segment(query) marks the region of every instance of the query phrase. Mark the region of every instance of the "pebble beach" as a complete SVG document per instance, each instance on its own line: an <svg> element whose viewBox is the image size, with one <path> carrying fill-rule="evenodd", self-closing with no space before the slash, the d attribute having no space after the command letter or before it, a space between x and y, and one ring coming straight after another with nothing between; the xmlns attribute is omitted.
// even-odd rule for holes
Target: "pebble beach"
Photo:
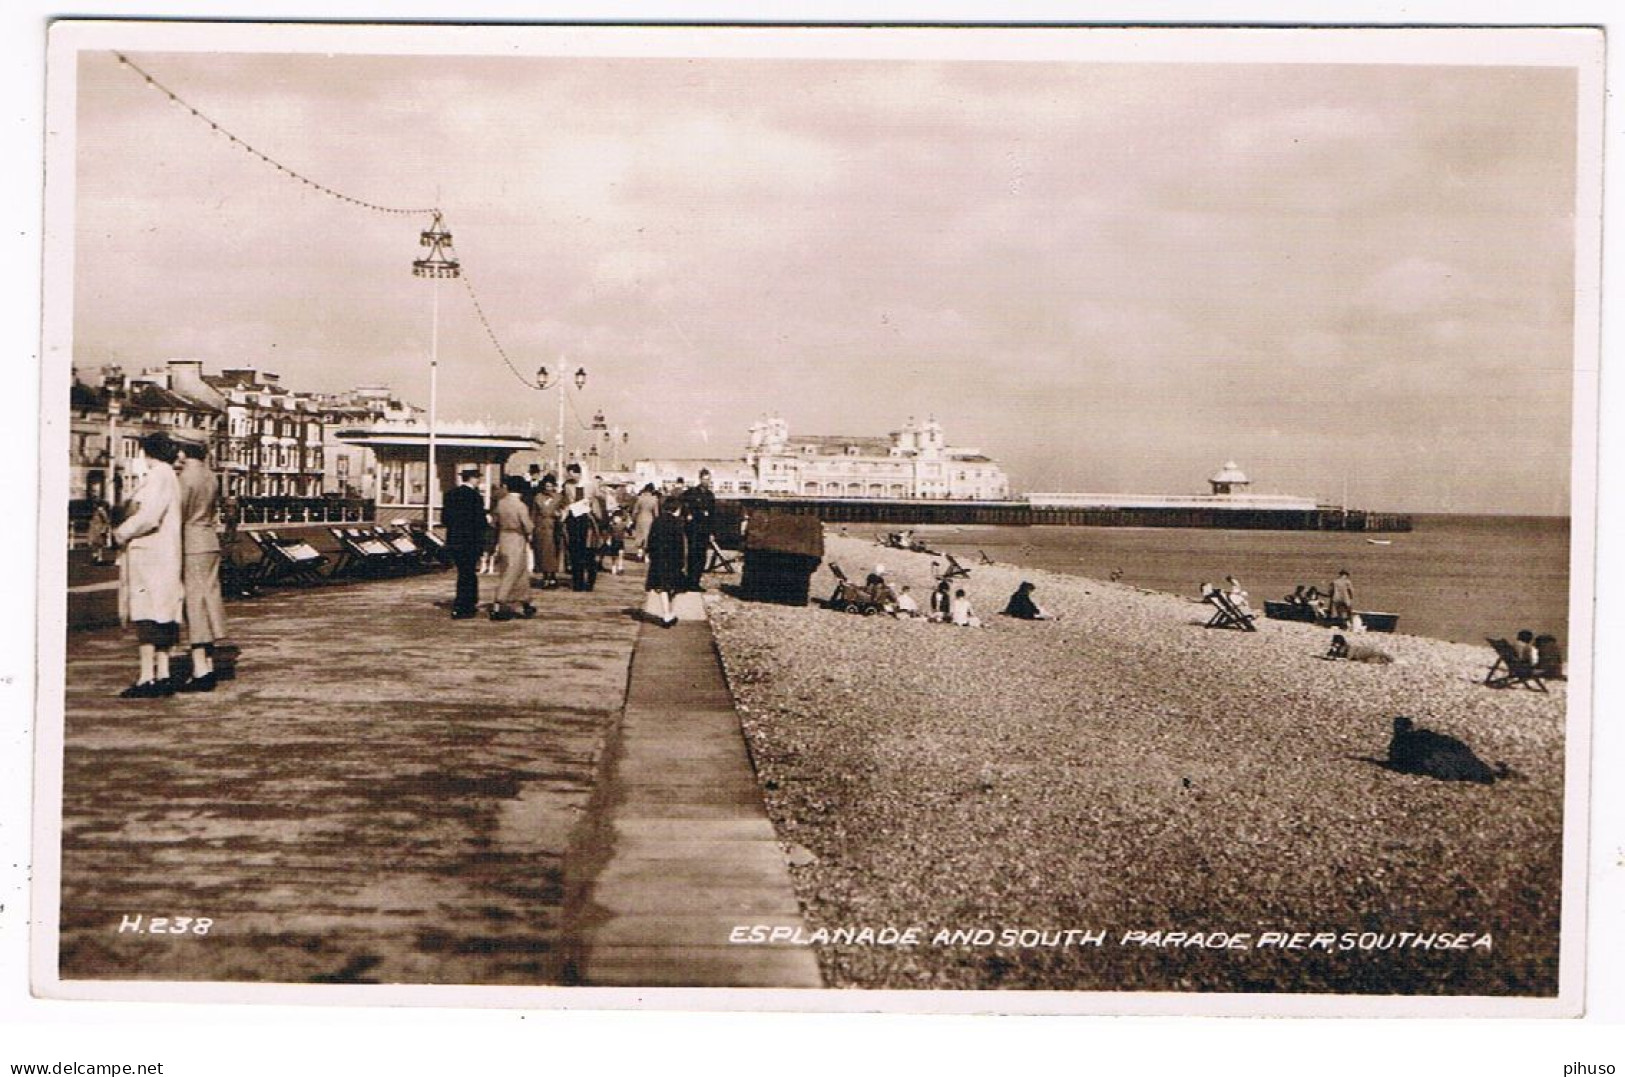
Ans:
<svg viewBox="0 0 1625 1077"><path fill-rule="evenodd" d="M995 563L975 566L963 585L985 625L980 629L741 601L723 593L710 601L714 631L774 825L787 850L808 926L831 933L816 949L827 983L838 987L1548 996L1557 993L1566 683L1548 693L1483 687L1490 649L1399 634L1364 638L1393 656L1391 665L1322 661L1331 633L1314 626L1258 619L1257 633L1204 628L1211 608L1190 597ZM1395 715L1466 741L1482 759L1511 766L1512 778L1486 786L1396 773L1382 766ZM816 601L834 590L831 561L859 580L878 564L927 606L933 558L831 532L811 591ZM1009 594L1025 579L1056 621L1028 622L997 616ZM845 941L863 929L916 930L914 944Z"/></svg>

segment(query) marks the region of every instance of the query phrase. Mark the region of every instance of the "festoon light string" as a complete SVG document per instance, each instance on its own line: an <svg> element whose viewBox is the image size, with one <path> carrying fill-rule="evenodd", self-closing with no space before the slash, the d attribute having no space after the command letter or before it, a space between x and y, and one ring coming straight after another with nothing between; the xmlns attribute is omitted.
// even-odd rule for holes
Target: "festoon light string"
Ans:
<svg viewBox="0 0 1625 1077"><path fill-rule="evenodd" d="M382 214L412 216L432 215L435 229L443 227L444 212L438 207L416 208L393 207L354 197L311 178L270 156L222 125L160 82L124 54L115 52L118 62L144 80L147 85L165 96L173 104L189 113L216 133L225 136L229 142L288 177L317 192L351 205ZM510 373L528 387L535 387L534 380L522 373L512 361L493 328L466 272L455 273L462 281L485 333Z"/></svg>

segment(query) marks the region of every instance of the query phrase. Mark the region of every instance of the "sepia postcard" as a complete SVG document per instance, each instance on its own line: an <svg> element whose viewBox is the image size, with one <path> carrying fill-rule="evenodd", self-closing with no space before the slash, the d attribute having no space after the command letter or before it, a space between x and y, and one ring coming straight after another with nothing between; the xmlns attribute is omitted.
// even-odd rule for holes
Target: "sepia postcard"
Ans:
<svg viewBox="0 0 1625 1077"><path fill-rule="evenodd" d="M1596 29L469 25L62 21L48 53L33 988L47 998L480 1006L1096 1013L1573 1016L1584 1010L1602 182L1603 35Z"/></svg>

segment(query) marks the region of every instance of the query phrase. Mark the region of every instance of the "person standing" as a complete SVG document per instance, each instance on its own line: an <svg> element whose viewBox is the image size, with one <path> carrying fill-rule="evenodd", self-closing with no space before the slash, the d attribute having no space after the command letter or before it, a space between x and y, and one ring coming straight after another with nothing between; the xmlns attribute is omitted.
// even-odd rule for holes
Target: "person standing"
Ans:
<svg viewBox="0 0 1625 1077"><path fill-rule="evenodd" d="M663 510L651 525L645 548L647 561L646 590L654 599L663 626L670 627L677 622L672 607L672 595L684 589L685 530L682 518L683 504L678 497L668 497L663 504Z"/></svg>
<svg viewBox="0 0 1625 1077"><path fill-rule="evenodd" d="M703 467L698 474L697 484L686 491L683 498L686 521L687 560L685 578L688 589L694 591L704 591L703 578L713 532L717 500L711 488L711 472Z"/></svg>
<svg viewBox="0 0 1625 1077"><path fill-rule="evenodd" d="M660 500L652 483L646 483L636 498L633 513L633 529L629 545L632 551L640 558L644 557L643 551L651 528L660 510Z"/></svg>
<svg viewBox="0 0 1625 1077"><path fill-rule="evenodd" d="M443 521L446 533L446 546L452 556L457 575L455 598L451 615L453 619L470 619L477 613L479 592L478 569L484 548L487 523L483 498L477 485L480 474L478 468L466 468L460 472L460 483L445 495L443 509Z"/></svg>
<svg viewBox="0 0 1625 1077"><path fill-rule="evenodd" d="M87 543L90 553L90 560L93 565L103 565L106 561L107 549L112 528L110 511L99 485L92 485L88 492L91 505L91 511L87 527Z"/></svg>
<svg viewBox="0 0 1625 1077"><path fill-rule="evenodd" d="M128 501L127 517L112 532L113 546L125 548L120 564L120 619L134 624L137 633L139 670L138 680L120 693L122 698L153 698L173 694L169 663L169 649L177 643L184 602L182 578L182 530L179 482L173 468L177 448L165 433L154 433L143 436L138 443L145 469Z"/></svg>
<svg viewBox="0 0 1625 1077"><path fill-rule="evenodd" d="M1347 623L1354 615L1354 591L1351 578L1347 569L1342 569L1331 585L1329 614L1332 619L1340 619Z"/></svg>
<svg viewBox="0 0 1625 1077"><path fill-rule="evenodd" d="M180 692L210 692L216 687L217 679L213 660L215 643L227 634L220 580L221 545L217 528L219 489L217 477L206 464L207 446L200 440L183 439L179 446L182 465L179 475L182 535L184 606L191 657L191 676L176 688Z"/></svg>
<svg viewBox="0 0 1625 1077"><path fill-rule="evenodd" d="M582 498L582 475L579 463L572 462L565 466L564 477L559 488L560 551L562 556L563 567L573 573L567 531L567 514L570 507Z"/></svg>
<svg viewBox="0 0 1625 1077"><path fill-rule="evenodd" d="M593 591L598 571L598 559L596 550L598 543L597 519L592 502L585 488L578 481L574 487L575 500L568 503L563 511L567 553L572 582L572 591Z"/></svg>
<svg viewBox="0 0 1625 1077"><path fill-rule="evenodd" d="M530 601L531 589L529 568L530 540L533 527L531 513L524 500L524 494L528 487L526 480L517 474L504 477L504 492L497 502L493 515L496 534L499 580L490 617L496 621L512 620L516 617L533 617L536 611Z"/></svg>
<svg viewBox="0 0 1625 1077"><path fill-rule="evenodd" d="M535 570L542 578L542 587L557 588L560 568L559 525L560 502L556 477L550 474L544 476L533 501L531 538Z"/></svg>

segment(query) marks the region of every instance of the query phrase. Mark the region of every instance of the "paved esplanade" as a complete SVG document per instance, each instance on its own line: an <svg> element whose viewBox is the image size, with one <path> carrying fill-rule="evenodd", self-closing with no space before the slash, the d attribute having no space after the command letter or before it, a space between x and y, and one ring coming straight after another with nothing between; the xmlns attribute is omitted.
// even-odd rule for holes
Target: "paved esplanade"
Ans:
<svg viewBox="0 0 1625 1077"><path fill-rule="evenodd" d="M69 635L63 838L62 973L65 978L428 983L817 986L817 970L810 952L727 944L735 923L800 923L780 850L765 814L706 625L692 622L667 630L637 622L642 571L600 578L597 592L537 591L535 621L449 620L450 574L277 592L228 607L233 639L242 649L237 679L211 694L133 701L114 698L134 672L133 637L111 629ZM193 919L186 933L172 933L178 916Z"/></svg>

